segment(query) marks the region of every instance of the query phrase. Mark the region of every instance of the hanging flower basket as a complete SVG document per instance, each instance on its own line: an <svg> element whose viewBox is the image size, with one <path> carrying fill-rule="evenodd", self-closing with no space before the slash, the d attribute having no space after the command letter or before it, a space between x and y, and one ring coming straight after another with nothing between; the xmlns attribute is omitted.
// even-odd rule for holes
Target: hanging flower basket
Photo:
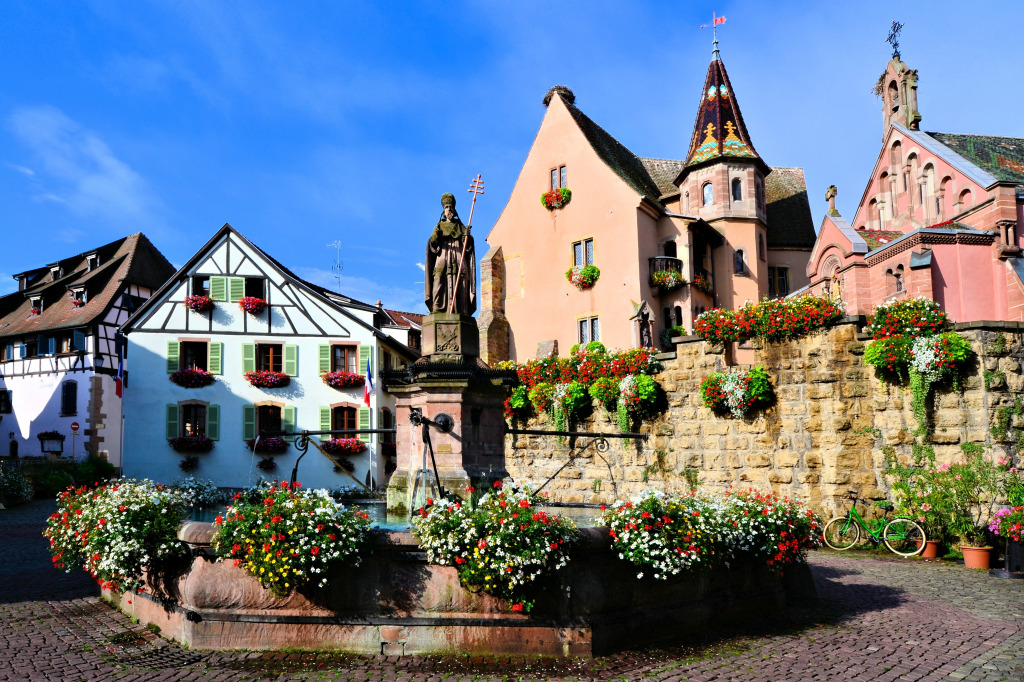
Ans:
<svg viewBox="0 0 1024 682"><path fill-rule="evenodd" d="M252 386L260 388L277 388L287 386L290 381L289 375L279 372L267 370L259 370L245 373L245 378Z"/></svg>
<svg viewBox="0 0 1024 682"><path fill-rule="evenodd" d="M365 382L365 377L362 375L345 371L337 371L335 372L326 372L320 375L324 383L334 388L338 389L353 388L351 387L362 386Z"/></svg>
<svg viewBox="0 0 1024 682"><path fill-rule="evenodd" d="M334 467L334 472L339 472L343 470L347 472L352 473L355 469L355 465L350 460L342 459L338 460Z"/></svg>
<svg viewBox="0 0 1024 682"><path fill-rule="evenodd" d="M214 302L209 296L201 295L186 296L184 303L186 307L195 312L200 313L208 312L213 310L215 306Z"/></svg>
<svg viewBox="0 0 1024 682"><path fill-rule="evenodd" d="M255 452L266 454L280 454L289 449L289 443L278 437L264 437L258 440L254 439L246 441L247 447L251 453L255 443Z"/></svg>
<svg viewBox="0 0 1024 682"><path fill-rule="evenodd" d="M698 274L694 276L692 284L693 287L702 292L709 295L712 295L714 290L713 285L708 275Z"/></svg>
<svg viewBox="0 0 1024 682"><path fill-rule="evenodd" d="M552 210L561 208L570 202L572 194L570 188L557 188L541 194L541 204L549 210Z"/></svg>
<svg viewBox="0 0 1024 682"><path fill-rule="evenodd" d="M182 369L169 374L169 380L176 384L185 388L198 388L207 386L215 382L215 377L211 372L201 369Z"/></svg>
<svg viewBox="0 0 1024 682"><path fill-rule="evenodd" d="M658 270L651 274L651 284L660 287L663 292L668 292L683 287L687 282L677 270Z"/></svg>
<svg viewBox="0 0 1024 682"><path fill-rule="evenodd" d="M214 446L214 441L205 436L181 436L168 439L168 443L172 449L178 452L209 452Z"/></svg>
<svg viewBox="0 0 1024 682"><path fill-rule="evenodd" d="M366 443L357 438L336 438L332 439L321 441L321 448L326 452L330 454L339 454L351 456L360 454L367 449Z"/></svg>
<svg viewBox="0 0 1024 682"><path fill-rule="evenodd" d="M179 468L184 472L191 472L198 468L199 460L197 456L185 456L179 463Z"/></svg>
<svg viewBox="0 0 1024 682"><path fill-rule="evenodd" d="M565 275L567 280L575 286L578 290L583 291L592 288L600 276L600 271L598 267L593 265L576 266L566 271Z"/></svg>
<svg viewBox="0 0 1024 682"><path fill-rule="evenodd" d="M275 460L271 457L265 457L258 462L256 466L263 471L272 471L276 469L277 465Z"/></svg>
<svg viewBox="0 0 1024 682"><path fill-rule="evenodd" d="M266 301L262 298L245 296L239 300L239 307L246 312L254 315L258 315L266 309L267 305Z"/></svg>
<svg viewBox="0 0 1024 682"><path fill-rule="evenodd" d="M740 418L753 409L771 404L774 399L774 393L765 367L760 365L751 368L749 371L735 370L723 373L715 372L704 379L699 386L700 395L704 405L720 413L729 412L736 418Z"/></svg>

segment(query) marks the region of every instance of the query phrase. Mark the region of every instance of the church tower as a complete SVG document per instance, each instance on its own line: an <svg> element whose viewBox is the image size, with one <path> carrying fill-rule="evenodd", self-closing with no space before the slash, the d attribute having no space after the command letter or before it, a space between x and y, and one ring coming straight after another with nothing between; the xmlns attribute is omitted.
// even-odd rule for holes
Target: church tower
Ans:
<svg viewBox="0 0 1024 682"><path fill-rule="evenodd" d="M892 123L896 122L912 130L918 130L922 118L917 106L918 71L909 68L901 59L899 50L898 37L902 25L894 21L888 41L892 45L893 55L876 86L876 93L881 97L883 104L883 142Z"/></svg>
<svg viewBox="0 0 1024 682"><path fill-rule="evenodd" d="M717 305L728 308L740 307L746 300L758 300L768 292L765 177L772 171L755 150L743 119L738 102L720 55L716 37L712 57L703 87L688 154L675 183L679 187L681 211L686 215L702 218L725 238L725 246L715 250L710 266L716 292ZM704 254L692 254L694 264L699 267Z"/></svg>

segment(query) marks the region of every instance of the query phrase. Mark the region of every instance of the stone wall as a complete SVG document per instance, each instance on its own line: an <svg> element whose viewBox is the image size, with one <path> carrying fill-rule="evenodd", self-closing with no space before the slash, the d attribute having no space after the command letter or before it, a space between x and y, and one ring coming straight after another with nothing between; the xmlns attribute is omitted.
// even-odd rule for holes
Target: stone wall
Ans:
<svg viewBox="0 0 1024 682"><path fill-rule="evenodd" d="M766 345L754 350L755 363L768 367L778 401L766 410L741 419L718 415L702 406L697 386L707 374L727 368L727 351L687 336L662 360L663 370L656 378L667 394L667 411L640 428L650 436L646 442L614 440L603 454L580 438L577 443L545 436L506 436L507 469L516 480L542 484L573 456L577 457L545 487L555 501L604 503L652 487L668 490L688 490L687 469L699 476L703 488L722 491L730 486L751 486L801 498L826 516L843 507L847 491L856 490L865 498L883 499L888 486L883 476L883 447L892 446L903 460L909 461L916 423L912 412L909 388L883 383L862 360L867 337L860 333L861 320L849 317L836 327L793 342ZM957 325L979 355L977 365L968 372L960 391L939 388L928 403L933 432L923 440L934 446L938 462L951 462L961 454L960 443L973 442L989 445L993 454L1011 454L1017 464L1015 427L1024 425L1013 402L1024 390L1021 368L1023 324L998 322ZM597 407L578 430L616 432L615 418ZM996 439L991 428L1001 421L1010 427ZM550 428L544 416L527 427Z"/></svg>

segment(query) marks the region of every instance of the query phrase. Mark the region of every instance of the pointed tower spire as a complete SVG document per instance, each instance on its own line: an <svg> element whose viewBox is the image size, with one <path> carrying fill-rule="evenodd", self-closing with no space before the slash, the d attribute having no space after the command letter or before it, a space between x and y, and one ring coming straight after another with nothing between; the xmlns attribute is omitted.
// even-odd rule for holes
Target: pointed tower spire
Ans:
<svg viewBox="0 0 1024 682"><path fill-rule="evenodd" d="M727 158L747 159L753 161L766 176L771 170L757 153L751 141L719 52L716 35L713 45L712 61L709 66L703 89L688 153L683 170L677 182L692 168Z"/></svg>

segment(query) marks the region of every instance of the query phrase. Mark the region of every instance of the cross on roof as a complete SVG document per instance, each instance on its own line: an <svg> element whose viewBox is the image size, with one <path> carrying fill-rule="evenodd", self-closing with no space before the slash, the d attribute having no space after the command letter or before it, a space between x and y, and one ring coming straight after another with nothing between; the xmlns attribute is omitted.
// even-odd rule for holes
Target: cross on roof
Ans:
<svg viewBox="0 0 1024 682"><path fill-rule="evenodd" d="M900 57L898 37L904 25L904 24L898 22L894 19L888 36L886 40L892 47L893 51L893 58L899 61Z"/></svg>

